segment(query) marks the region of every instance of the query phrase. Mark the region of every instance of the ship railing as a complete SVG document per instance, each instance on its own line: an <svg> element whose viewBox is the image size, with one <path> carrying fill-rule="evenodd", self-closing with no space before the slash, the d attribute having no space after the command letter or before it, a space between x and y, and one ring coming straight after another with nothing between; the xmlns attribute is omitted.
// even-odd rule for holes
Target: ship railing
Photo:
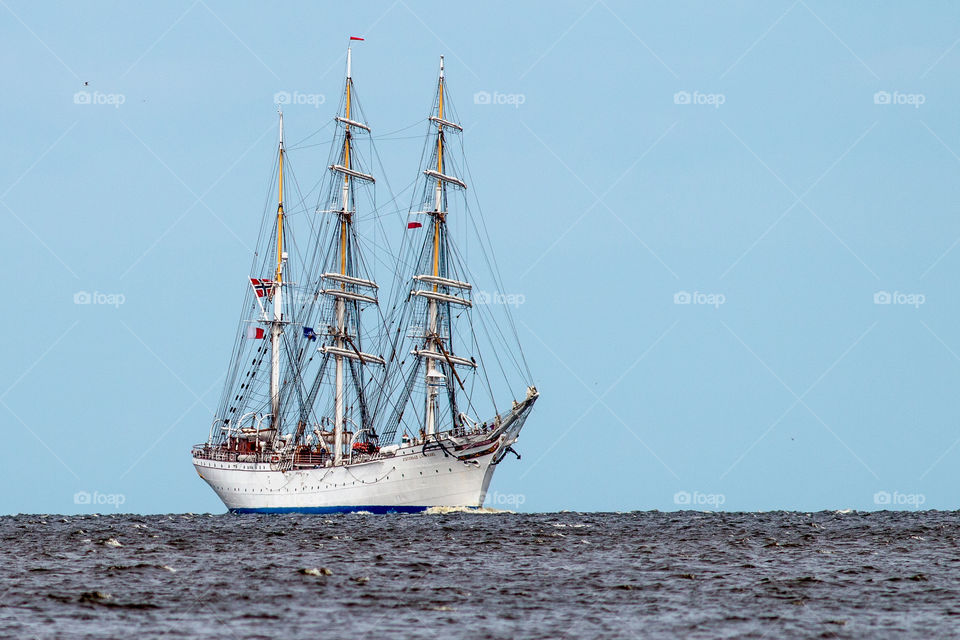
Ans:
<svg viewBox="0 0 960 640"><path fill-rule="evenodd" d="M329 456L325 454L319 454L310 452L312 453L300 453L296 454L293 460L293 465L296 466L310 466L309 467L322 466L329 460Z"/></svg>
<svg viewBox="0 0 960 640"><path fill-rule="evenodd" d="M263 461L263 456L248 452L246 453L234 450L220 448L220 447L205 445L201 445L193 448L192 453L193 457L207 460L227 462L250 461L250 457L255 456L257 462Z"/></svg>

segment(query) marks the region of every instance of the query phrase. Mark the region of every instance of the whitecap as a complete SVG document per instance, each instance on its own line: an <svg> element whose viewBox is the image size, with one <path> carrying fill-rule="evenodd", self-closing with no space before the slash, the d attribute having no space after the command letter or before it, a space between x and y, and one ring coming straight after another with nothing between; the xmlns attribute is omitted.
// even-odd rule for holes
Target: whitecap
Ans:
<svg viewBox="0 0 960 640"><path fill-rule="evenodd" d="M428 515L439 515L457 513L497 514L511 514L516 513L513 511L496 509L488 507L445 506L428 507L424 513Z"/></svg>

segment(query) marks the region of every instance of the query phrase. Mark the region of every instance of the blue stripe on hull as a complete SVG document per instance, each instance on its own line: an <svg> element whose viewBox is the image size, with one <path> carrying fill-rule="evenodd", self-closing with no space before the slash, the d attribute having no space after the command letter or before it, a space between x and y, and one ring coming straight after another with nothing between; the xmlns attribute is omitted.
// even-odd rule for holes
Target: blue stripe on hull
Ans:
<svg viewBox="0 0 960 640"><path fill-rule="evenodd" d="M363 512L378 514L407 513L421 513L427 510L428 506L414 506L368 505L366 506L342 506L306 507L258 508L238 508L230 509L230 513L245 514L251 513L262 514L283 514L287 513L310 514L333 514Z"/></svg>

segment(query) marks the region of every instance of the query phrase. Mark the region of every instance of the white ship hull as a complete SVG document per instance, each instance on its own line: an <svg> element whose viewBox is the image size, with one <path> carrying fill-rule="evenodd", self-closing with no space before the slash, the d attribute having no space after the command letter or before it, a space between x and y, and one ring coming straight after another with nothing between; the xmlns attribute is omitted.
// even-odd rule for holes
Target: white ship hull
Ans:
<svg viewBox="0 0 960 640"><path fill-rule="evenodd" d="M448 433L439 434L437 439L402 447L393 455L345 465L281 470L276 462L239 462L229 456L194 454L194 465L200 477L208 483L230 511L240 513L337 513L359 511L378 513L422 511L434 506L465 507L482 507L494 470L518 437L527 411L514 412L499 426L488 431L456 437Z"/></svg>

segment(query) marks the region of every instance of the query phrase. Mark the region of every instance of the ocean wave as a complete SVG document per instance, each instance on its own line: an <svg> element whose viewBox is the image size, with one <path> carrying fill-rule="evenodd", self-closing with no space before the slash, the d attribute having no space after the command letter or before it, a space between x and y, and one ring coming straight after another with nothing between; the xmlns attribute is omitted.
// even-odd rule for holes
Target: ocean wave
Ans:
<svg viewBox="0 0 960 640"><path fill-rule="evenodd" d="M474 507L456 506L452 507L442 506L434 506L427 509L424 513L427 515L439 515L457 513L488 514L514 514L517 512L506 510L501 510L488 507Z"/></svg>

